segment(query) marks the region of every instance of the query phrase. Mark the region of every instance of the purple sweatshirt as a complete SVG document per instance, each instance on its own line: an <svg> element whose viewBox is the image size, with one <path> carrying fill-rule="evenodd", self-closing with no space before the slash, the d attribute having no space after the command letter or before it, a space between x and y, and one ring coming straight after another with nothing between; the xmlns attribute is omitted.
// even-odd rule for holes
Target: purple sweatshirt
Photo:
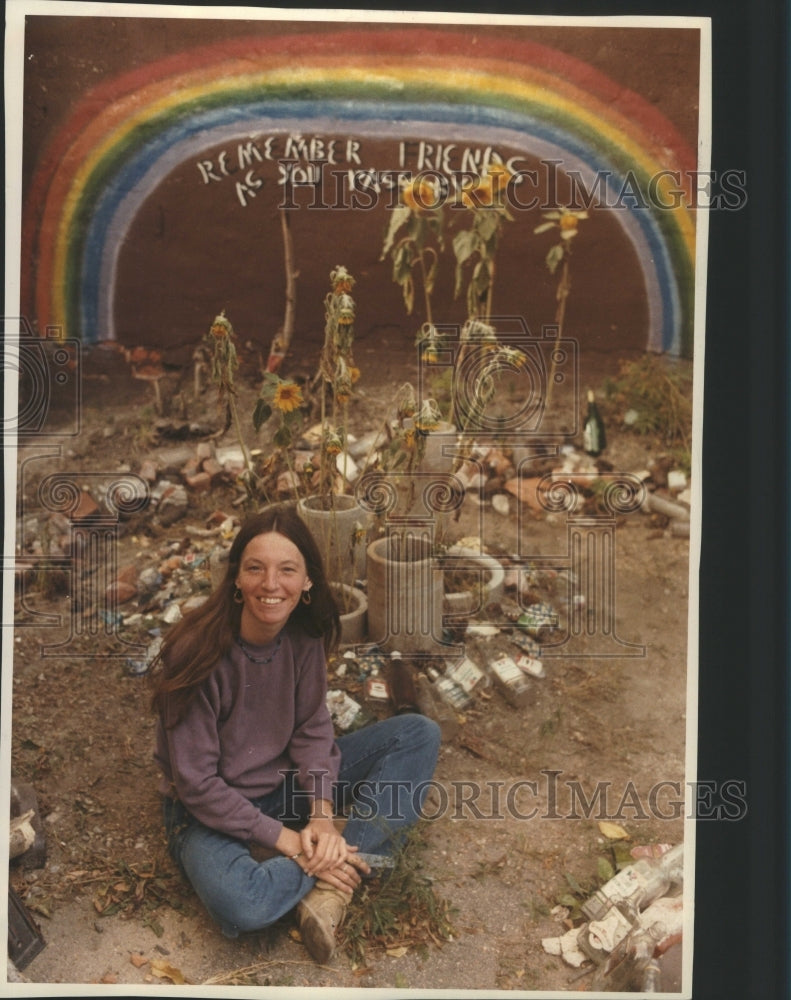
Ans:
<svg viewBox="0 0 791 1000"><path fill-rule="evenodd" d="M259 812L250 800L272 791L283 782L282 770L297 770L297 785L311 798L332 799L332 784L337 778L340 757L326 700L326 663L321 640L290 631L287 625L277 640L264 646L246 646L256 659L265 659L274 653L269 663L253 662L236 643L199 688L182 720L169 730L158 720L155 758L162 771L161 793L179 797L184 806L203 824L241 840L273 847L284 824Z"/></svg>

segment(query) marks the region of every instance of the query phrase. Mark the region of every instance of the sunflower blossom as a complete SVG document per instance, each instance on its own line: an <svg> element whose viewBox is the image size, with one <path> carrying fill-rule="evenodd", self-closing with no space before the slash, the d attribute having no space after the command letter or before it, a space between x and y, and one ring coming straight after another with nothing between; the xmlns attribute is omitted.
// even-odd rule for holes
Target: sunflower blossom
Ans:
<svg viewBox="0 0 791 1000"><path fill-rule="evenodd" d="M284 413L289 413L299 408L303 402L302 394L300 386L292 382L281 382L275 389L272 405L277 409Z"/></svg>

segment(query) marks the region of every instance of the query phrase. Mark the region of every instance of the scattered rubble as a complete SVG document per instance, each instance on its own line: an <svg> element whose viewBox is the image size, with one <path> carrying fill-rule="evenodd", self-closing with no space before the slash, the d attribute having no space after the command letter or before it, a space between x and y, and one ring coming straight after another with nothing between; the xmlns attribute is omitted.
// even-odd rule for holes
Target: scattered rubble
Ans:
<svg viewBox="0 0 791 1000"><path fill-rule="evenodd" d="M592 974L591 989L596 991L657 992L680 988L680 984L662 980L661 957L670 949L680 943L683 937L683 861L684 847L682 843L677 845L640 845L631 851L630 861L582 903L579 918L571 922L567 908L558 905L552 913L561 917L568 928L562 935L542 939L542 947L546 953L560 957L566 964Z"/></svg>

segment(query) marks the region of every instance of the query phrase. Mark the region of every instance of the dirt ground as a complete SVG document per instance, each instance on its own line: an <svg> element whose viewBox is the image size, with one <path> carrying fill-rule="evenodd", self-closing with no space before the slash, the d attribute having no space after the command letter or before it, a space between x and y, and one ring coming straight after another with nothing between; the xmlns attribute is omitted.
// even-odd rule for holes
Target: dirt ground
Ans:
<svg viewBox="0 0 791 1000"><path fill-rule="evenodd" d="M22 974L46 994L47 984L124 985L165 991L175 982L213 990L225 984L301 988L407 990L512 991L516 994L585 991L592 976L545 952L541 942L568 929L558 902L575 885L593 887L601 857L612 860L617 841L606 838L599 821L618 823L629 836L626 846L680 843L685 835L684 811L672 806L684 789L688 733L694 732L687 663L690 540L653 515L640 511L617 518L615 535L615 632L625 651L641 648L640 655L591 655L595 642L583 636L573 653L544 656L545 677L530 678L529 703L517 709L489 687L461 715L458 735L443 744L435 778L448 797L438 817L421 825L421 869L452 908L452 939L386 949L372 942L361 964L341 950L327 968L314 965L295 936L290 916L263 933L226 941L176 872L163 843L152 750L154 729L144 675L135 672L101 624L69 639L67 656L53 647L69 638L69 595L28 588L14 629L12 765L14 777L35 787L46 843L44 867L13 863L10 878L47 943ZM65 471L92 484L91 472L138 471L146 458L164 465L197 443L158 437L150 387L130 380L122 363L86 361L81 435L51 448L32 448L20 455L25 515L41 511L36 486L51 471ZM241 517L239 486L226 482L205 493L190 492L186 516L165 526L145 511L118 523L116 567L143 570L191 552L191 592L205 593L210 539L199 534L215 511ZM539 558L567 551L567 515L527 511L512 494L507 514L468 498L453 529L460 538L477 536L485 523L483 545L498 556L509 553L520 531L523 550ZM362 345L358 361L364 373L352 412L351 430L362 435L383 418L383 404L399 381L415 377L401 350ZM661 442L609 425L606 459L616 471L640 472L662 453ZM214 388L193 399L190 369L174 374L164 395L173 416L181 387L188 419L218 428ZM567 595L552 574L538 575L537 596L563 612ZM256 357L250 355L240 374L240 409L251 405L257 391ZM141 616L120 631L124 641L149 643L151 621ZM583 373L594 387L618 359L604 357ZM139 611L139 598L119 606L125 619ZM35 617L44 611L61 617L58 626ZM216 444L234 446L232 430ZM250 429L252 447L263 442ZM591 802L595 788L606 798Z"/></svg>

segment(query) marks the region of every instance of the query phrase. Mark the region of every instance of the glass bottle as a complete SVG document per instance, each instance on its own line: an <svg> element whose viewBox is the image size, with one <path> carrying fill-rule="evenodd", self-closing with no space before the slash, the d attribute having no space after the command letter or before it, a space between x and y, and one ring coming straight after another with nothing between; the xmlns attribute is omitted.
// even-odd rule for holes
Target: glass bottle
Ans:
<svg viewBox="0 0 791 1000"><path fill-rule="evenodd" d="M594 457L598 456L606 447L606 437L604 424L595 401L593 390L588 390L587 398L588 402L587 413L583 428L583 447L585 452Z"/></svg>
<svg viewBox="0 0 791 1000"><path fill-rule="evenodd" d="M400 654L392 653L389 674L391 696L396 714L415 712L419 711L418 698L416 688L415 670L412 664L403 660Z"/></svg>
<svg viewBox="0 0 791 1000"><path fill-rule="evenodd" d="M444 700L433 684L425 674L419 672L416 677L416 698L420 713L433 720L439 725L442 741L446 742L452 739L458 731L459 725L455 712Z"/></svg>
<svg viewBox="0 0 791 1000"><path fill-rule="evenodd" d="M683 853L684 847L683 843L673 847L658 858L642 858L623 868L611 879L596 891L581 907L583 914L591 920L599 919L613 902L618 904L621 909L636 914L658 898L667 894L671 886L683 885Z"/></svg>

